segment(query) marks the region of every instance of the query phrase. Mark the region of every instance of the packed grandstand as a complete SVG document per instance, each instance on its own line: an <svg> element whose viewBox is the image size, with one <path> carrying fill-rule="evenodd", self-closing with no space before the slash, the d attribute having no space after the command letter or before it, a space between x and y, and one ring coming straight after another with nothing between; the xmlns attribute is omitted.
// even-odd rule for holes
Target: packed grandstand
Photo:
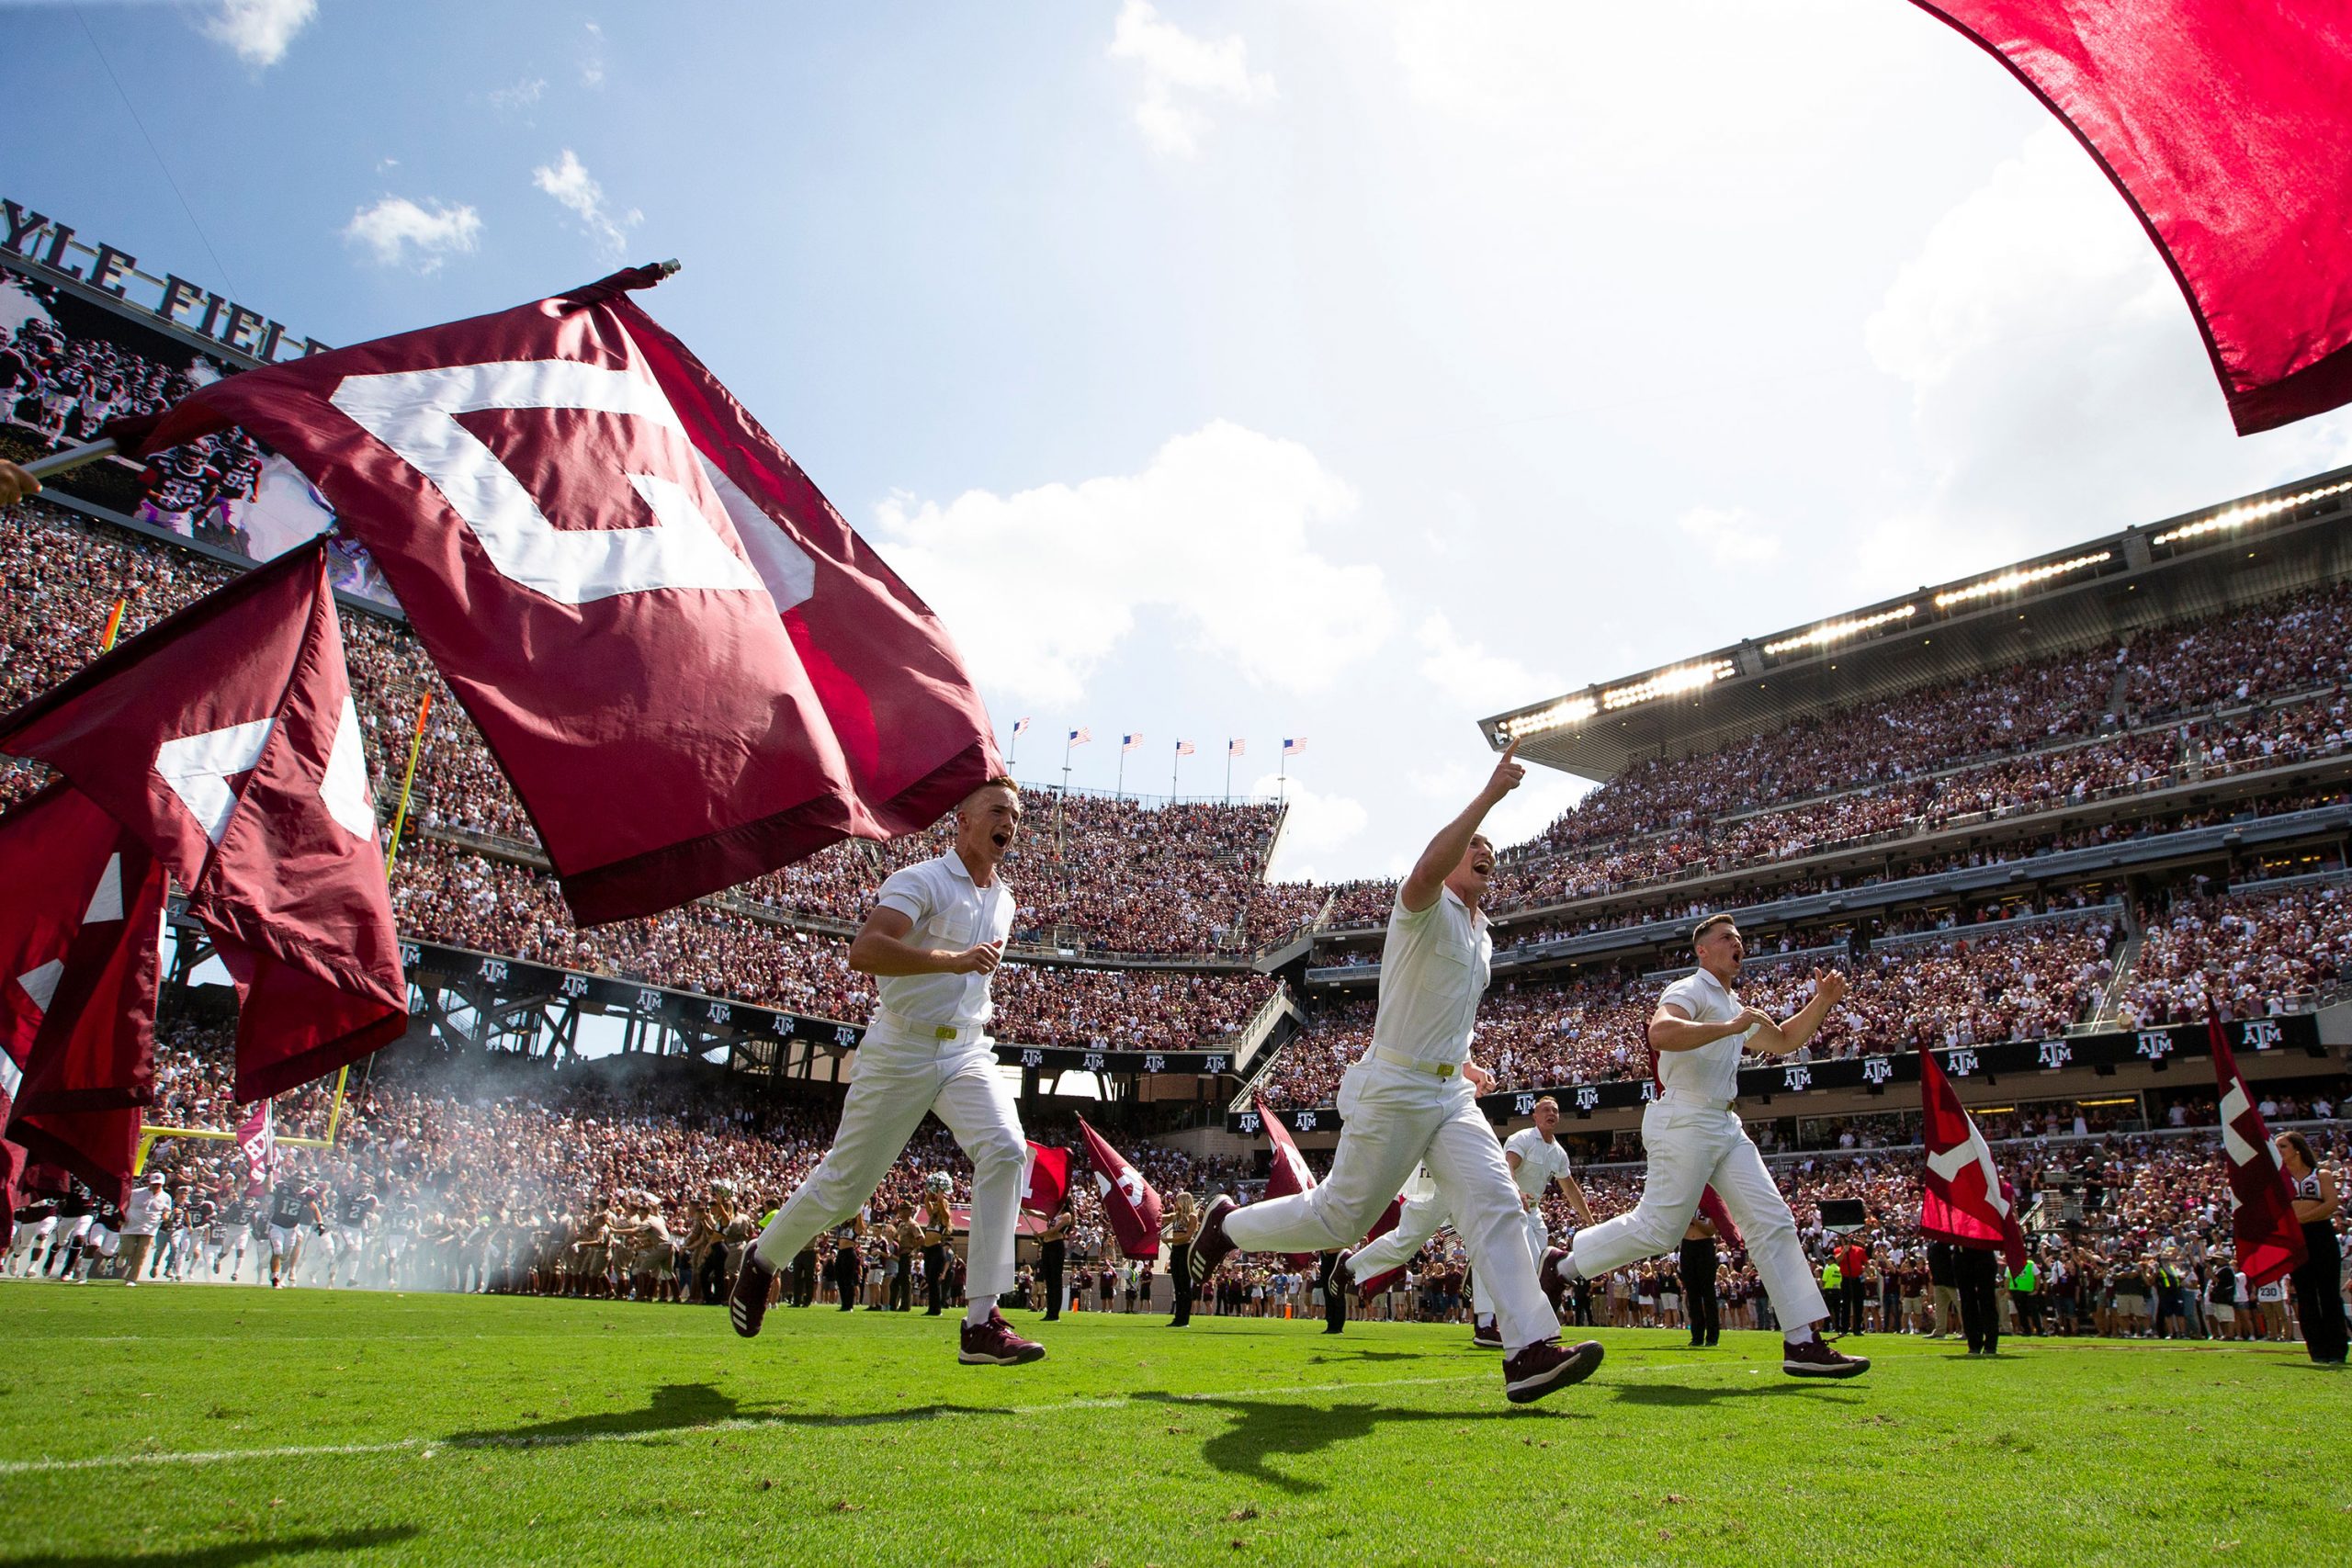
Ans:
<svg viewBox="0 0 2352 1568"><path fill-rule="evenodd" d="M1635 1103L1594 1090L1649 1076L1643 1025L1698 913L1737 910L1752 947L1742 994L1777 1015L1802 1006L1821 969L1843 969L1852 988L1799 1064L2125 1036L2208 1019L2308 1021L2249 1041L2266 1109L2343 1158L2340 1095L2352 970L2352 539L2342 478L2329 475L1929 592L1485 721L1489 741L1597 781L1577 806L1502 858L1491 987L1476 1039L1506 1126L1555 1091L1601 1213L1631 1205ZM568 915L527 818L472 726L396 611L346 599L345 637L378 801L399 798L413 721L430 704L391 893L416 991L412 1035L365 1069L333 1151L291 1156L331 1211L357 1213L374 1243L350 1280L483 1289L668 1292L681 1260L743 1238L740 1219L779 1202L821 1155L872 987L845 962L847 940L888 872L940 850L941 833L843 845L664 915L583 931ZM1121 797L1028 784L1029 821L1005 868L1021 905L992 1023L1035 1138L1073 1144L1077 1111L1110 1129L1161 1190L1245 1188L1265 1175L1261 1107L1291 1124L1314 1162L1329 1148L1340 1075L1368 1047L1390 884L1270 882L1284 814L1280 801ZM1968 1088L2025 1190L2049 1199L2041 1241L2053 1278L2110 1304L2126 1274L2210 1262L2228 1213L2211 1145L2213 1100L2162 1079L2166 1045ZM252 452L220 446L140 476L163 509L31 501L0 515L0 708L55 686L93 658L118 601L130 636L248 567L216 507L252 488ZM1863 1197L1894 1317L1917 1259L1915 1117L1884 1108L1884 1081L1810 1089L1794 1077L1752 1122L1814 1238L1822 1198ZM58 444L177 387L185 375L28 321L0 355L8 428L20 451ZM217 1134L236 1125L220 987L196 985L201 947L187 938L166 993L156 1126ZM246 1221L229 1145L166 1132L149 1157L183 1198L190 1239L156 1266L218 1269ZM877 1214L965 1165L932 1122L874 1198ZM1439 1243L1396 1311L1441 1311L1460 1253ZM1271 1258L1235 1265L1228 1306L1304 1290ZM332 1096L319 1084L279 1103L281 1132L323 1134ZM1634 1272L1590 1310L1654 1314L1668 1292ZM582 1048L582 1010L628 1021L617 1056ZM1080 1183L1078 1258L1110 1257ZM34 767L0 761L0 807L41 784ZM1758 1299L1736 1253L1724 1264L1735 1313ZM778 1021L757 1050L734 1010Z"/></svg>

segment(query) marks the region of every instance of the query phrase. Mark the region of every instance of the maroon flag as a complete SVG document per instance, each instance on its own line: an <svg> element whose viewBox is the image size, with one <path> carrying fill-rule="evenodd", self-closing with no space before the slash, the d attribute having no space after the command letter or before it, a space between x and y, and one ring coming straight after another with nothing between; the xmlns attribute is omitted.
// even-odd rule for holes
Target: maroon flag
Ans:
<svg viewBox="0 0 2352 1568"><path fill-rule="evenodd" d="M1405 1203L1404 1196L1395 1198L1367 1232L1364 1242L1368 1243L1393 1231L1399 1222ZM1357 1288L1366 1296L1376 1295L1385 1291L1406 1272L1406 1265L1400 1264L1369 1280L1357 1282Z"/></svg>
<svg viewBox="0 0 2352 1568"><path fill-rule="evenodd" d="M277 1156L274 1124L273 1100L265 1099L235 1133L235 1140L245 1165L247 1175L247 1195L256 1195L266 1190L275 1178Z"/></svg>
<svg viewBox="0 0 2352 1568"><path fill-rule="evenodd" d="M1927 1167L1919 1229L1926 1235L1975 1248L1999 1247L2012 1274L2026 1263L2025 1241L1984 1139L1964 1110L1932 1052L1921 1052L1922 1122Z"/></svg>
<svg viewBox="0 0 2352 1568"><path fill-rule="evenodd" d="M406 999L363 751L322 546L285 555L107 654L57 689L0 719L0 750L48 762L148 848L188 891L187 911L205 924L241 995L236 1097L249 1100L284 1090L365 1055L405 1031Z"/></svg>
<svg viewBox="0 0 2352 1568"><path fill-rule="evenodd" d="M1049 1215L1059 1210L1068 1191L1069 1150L1038 1145L1033 1141L1028 1144L1028 1160L1020 1208L1035 1213Z"/></svg>
<svg viewBox="0 0 2352 1568"><path fill-rule="evenodd" d="M144 454L236 423L275 447L321 488L346 532L366 545L515 788L583 924L653 913L781 865L848 835L877 839L923 829L999 768L985 711L944 629L705 367L626 297L662 276L639 267L547 300L253 370L203 388L163 415L109 424L107 434Z"/></svg>
<svg viewBox="0 0 2352 1568"><path fill-rule="evenodd" d="M2292 1191L2263 1119L2249 1092L2218 1018L2209 1018L2209 1035L2220 1097L2220 1115L2227 1177L2232 1197L2232 1224L2237 1264L2253 1286L2274 1281L2307 1261L2308 1247L2294 1213Z"/></svg>
<svg viewBox="0 0 2352 1568"><path fill-rule="evenodd" d="M2156 243L2190 303L2241 435L2286 424L2352 400L2352 12L2303 0L2122 0L2057 5L2046 0L1916 0L1996 56L2061 118L2098 161Z"/></svg>
<svg viewBox="0 0 2352 1568"><path fill-rule="evenodd" d="M127 1198L144 1104L153 1097L153 1023L160 969L159 939L166 890L163 871L144 847L86 797L62 784L51 786L0 819L0 886L9 891L0 908L0 1114L11 1148L68 1168L101 1194ZM11 1183L26 1155L0 1156Z"/></svg>
<svg viewBox="0 0 2352 1568"><path fill-rule="evenodd" d="M1744 1248L1744 1238L1724 1202L1711 1184L1702 1189L1699 1209L1713 1224L1721 1238L1731 1246Z"/></svg>
<svg viewBox="0 0 2352 1568"><path fill-rule="evenodd" d="M1124 1256L1135 1259L1150 1259L1159 1257L1163 1213L1160 1197L1132 1166L1082 1118L1078 1119L1103 1210Z"/></svg>
<svg viewBox="0 0 2352 1568"><path fill-rule="evenodd" d="M1316 1185L1315 1178L1287 1126L1269 1109L1261 1095L1253 1096L1253 1103L1271 1143L1272 1157L1268 1182L1263 1196L1268 1200L1311 1191ZM1295 1268L1306 1268L1316 1260L1316 1254L1284 1254L1286 1261Z"/></svg>

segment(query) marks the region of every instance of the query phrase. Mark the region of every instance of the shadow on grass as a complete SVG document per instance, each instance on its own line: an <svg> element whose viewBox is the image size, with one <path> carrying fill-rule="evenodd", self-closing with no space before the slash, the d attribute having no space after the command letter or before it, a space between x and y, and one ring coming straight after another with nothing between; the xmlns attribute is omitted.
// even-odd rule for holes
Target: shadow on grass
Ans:
<svg viewBox="0 0 2352 1568"><path fill-rule="evenodd" d="M1648 1405L1684 1406L1705 1404L1720 1401L1807 1394L1828 1397L1829 1403L1847 1404L1862 1403L1862 1396L1855 1393L1835 1396L1817 1381L1791 1381L1744 1385L1703 1386L1652 1382L1611 1384L1610 1391L1620 1402Z"/></svg>
<svg viewBox="0 0 2352 1568"><path fill-rule="evenodd" d="M662 1385L655 1390L647 1407L587 1415L528 1426L457 1433L445 1439L448 1447L557 1447L646 1435L729 1427L799 1426L816 1427L840 1427L917 1423L945 1416L1011 1415L1011 1409L937 1404L863 1415L794 1414L743 1404L708 1383Z"/></svg>
<svg viewBox="0 0 2352 1568"><path fill-rule="evenodd" d="M135 1563L153 1568L231 1568L281 1558L320 1553L340 1559L353 1553L405 1542L420 1533L416 1527L401 1526L326 1534L287 1537L157 1552L128 1552L43 1557L38 1560L47 1568L125 1568ZM0 1562L30 1562L34 1559L4 1558Z"/></svg>
<svg viewBox="0 0 2352 1568"><path fill-rule="evenodd" d="M1203 1459L1220 1472L1254 1480L1295 1495L1327 1491L1323 1483L1291 1476L1268 1467L1268 1459L1281 1455L1306 1455L1369 1436L1382 1426L1423 1423L1459 1423L1526 1418L1538 1414L1555 1418L1591 1419L1589 1416L1555 1408L1537 1413L1511 1407L1472 1412L1407 1409L1367 1404L1320 1405L1148 1392L1134 1395L1136 1402L1159 1402L1172 1410L1206 1408L1224 1411L1237 1418L1234 1426L1202 1445Z"/></svg>
<svg viewBox="0 0 2352 1568"><path fill-rule="evenodd" d="M1337 1363L1352 1361L1374 1362L1392 1362L1398 1361L1418 1362L1427 1360L1430 1357L1424 1352L1374 1350L1358 1350L1332 1348L1309 1356L1309 1364Z"/></svg>

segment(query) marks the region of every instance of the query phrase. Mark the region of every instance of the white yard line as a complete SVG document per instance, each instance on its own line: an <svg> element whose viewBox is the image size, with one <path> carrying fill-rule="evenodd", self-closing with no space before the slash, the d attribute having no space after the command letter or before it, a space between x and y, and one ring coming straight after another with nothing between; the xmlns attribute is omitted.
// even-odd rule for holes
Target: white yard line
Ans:
<svg viewBox="0 0 2352 1568"><path fill-rule="evenodd" d="M202 1465L254 1460L358 1456L413 1451L426 1458L442 1450L523 1449L662 1440L674 1437L750 1430L778 1425L842 1427L891 1424L903 1417L887 1411L843 1416L749 1416L636 1431L546 1435L497 1435L438 1439L416 1437L370 1443L285 1446L255 1449L116 1454L82 1458L0 1461L0 1476L169 1465ZM1203 1403L1487 1382L1497 1374L1487 1371L1450 1376L1342 1382L1168 1394L1165 1403ZM1086 1411L1118 1410L1162 1400L1115 1395L1076 1398L1051 1404L996 1410L944 1410L936 1417L1003 1416L1032 1416ZM1673 1362L1619 1368L1621 1373L1647 1372L1697 1366L1724 1366L1719 1362Z"/></svg>

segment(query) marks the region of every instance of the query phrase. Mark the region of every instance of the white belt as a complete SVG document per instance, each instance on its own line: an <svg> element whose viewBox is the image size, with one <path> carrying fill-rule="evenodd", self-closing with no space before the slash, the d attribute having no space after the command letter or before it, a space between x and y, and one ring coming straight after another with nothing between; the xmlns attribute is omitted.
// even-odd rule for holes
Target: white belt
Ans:
<svg viewBox="0 0 2352 1568"><path fill-rule="evenodd" d="M1736 1111L1738 1103L1736 1098L1729 1099L1700 1095L1694 1091L1676 1089L1664 1090L1659 1097L1660 1102L1729 1112Z"/></svg>
<svg viewBox="0 0 2352 1568"><path fill-rule="evenodd" d="M867 1032L904 1037L902 1041L882 1040L876 1043L932 1041L942 1044L977 1041L987 1037L985 1024L930 1024L912 1020L887 1010L877 1010Z"/></svg>
<svg viewBox="0 0 2352 1568"><path fill-rule="evenodd" d="M1424 1074L1442 1079L1449 1079L1461 1072L1463 1064L1435 1062L1376 1045L1368 1054L1368 1058Z"/></svg>

